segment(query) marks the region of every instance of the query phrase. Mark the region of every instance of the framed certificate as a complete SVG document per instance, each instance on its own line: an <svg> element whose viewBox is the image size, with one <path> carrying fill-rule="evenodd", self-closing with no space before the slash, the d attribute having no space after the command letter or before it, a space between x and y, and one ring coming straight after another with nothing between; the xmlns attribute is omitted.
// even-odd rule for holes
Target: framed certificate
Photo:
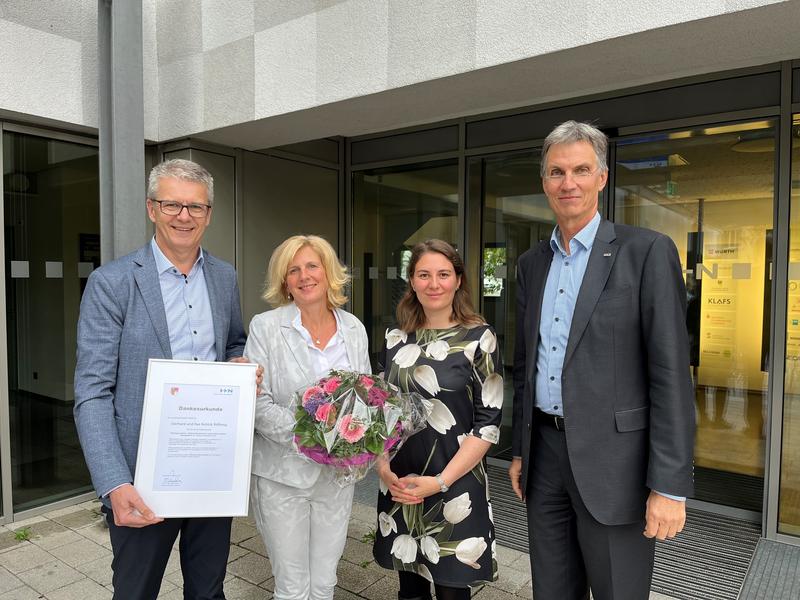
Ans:
<svg viewBox="0 0 800 600"><path fill-rule="evenodd" d="M241 363L150 359L148 368L134 485L146 504L160 517L193 517L246 516L248 510L256 389L256 363Z"/></svg>

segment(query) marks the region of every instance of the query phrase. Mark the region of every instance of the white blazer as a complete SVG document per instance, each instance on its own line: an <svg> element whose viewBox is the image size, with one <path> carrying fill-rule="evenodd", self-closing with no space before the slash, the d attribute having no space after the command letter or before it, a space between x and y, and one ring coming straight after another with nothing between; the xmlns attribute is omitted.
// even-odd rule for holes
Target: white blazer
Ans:
<svg viewBox="0 0 800 600"><path fill-rule="evenodd" d="M251 322L244 354L248 359L263 366L264 375L256 403L255 428L252 468L253 474L293 487L308 488L316 482L322 467L296 455L292 445L293 413L289 407L292 393L315 382L309 346L292 324L298 310L292 303L254 316ZM336 310L351 369L363 373L371 373L366 331L363 325L355 316L341 309Z"/></svg>

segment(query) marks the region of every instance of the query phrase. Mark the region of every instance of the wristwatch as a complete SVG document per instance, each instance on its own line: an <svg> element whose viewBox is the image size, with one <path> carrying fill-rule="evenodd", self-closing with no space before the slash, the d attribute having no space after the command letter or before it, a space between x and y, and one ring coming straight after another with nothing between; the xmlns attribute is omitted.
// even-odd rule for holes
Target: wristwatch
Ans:
<svg viewBox="0 0 800 600"><path fill-rule="evenodd" d="M435 475L435 478L440 486L441 493L445 493L449 490L449 486L446 485L441 475L441 473Z"/></svg>

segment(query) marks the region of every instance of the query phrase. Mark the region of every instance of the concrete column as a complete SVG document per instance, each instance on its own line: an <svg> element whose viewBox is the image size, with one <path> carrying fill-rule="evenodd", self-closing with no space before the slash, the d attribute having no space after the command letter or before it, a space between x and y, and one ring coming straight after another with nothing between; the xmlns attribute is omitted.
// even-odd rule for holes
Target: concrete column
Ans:
<svg viewBox="0 0 800 600"><path fill-rule="evenodd" d="M142 27L142 0L98 0L98 16L99 153L101 240L101 256L103 262L119 257L142 245L149 237L143 213L145 193Z"/></svg>

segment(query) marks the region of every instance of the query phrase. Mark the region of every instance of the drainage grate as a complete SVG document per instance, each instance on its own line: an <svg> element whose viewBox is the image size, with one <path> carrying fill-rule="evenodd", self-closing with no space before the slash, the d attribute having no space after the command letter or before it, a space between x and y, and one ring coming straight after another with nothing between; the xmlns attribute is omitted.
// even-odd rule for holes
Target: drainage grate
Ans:
<svg viewBox="0 0 800 600"><path fill-rule="evenodd" d="M652 590L682 600L736 600L760 535L760 525L703 511L688 509L686 529L673 541L657 543ZM488 470L492 496L496 535L499 544L522 551L528 552L527 521L524 504L517 499L510 486L505 468L490 463Z"/></svg>
<svg viewBox="0 0 800 600"><path fill-rule="evenodd" d="M749 600L767 598L777 600L800 598L800 547L792 546L786 544L760 539L740 596L740 600Z"/></svg>

